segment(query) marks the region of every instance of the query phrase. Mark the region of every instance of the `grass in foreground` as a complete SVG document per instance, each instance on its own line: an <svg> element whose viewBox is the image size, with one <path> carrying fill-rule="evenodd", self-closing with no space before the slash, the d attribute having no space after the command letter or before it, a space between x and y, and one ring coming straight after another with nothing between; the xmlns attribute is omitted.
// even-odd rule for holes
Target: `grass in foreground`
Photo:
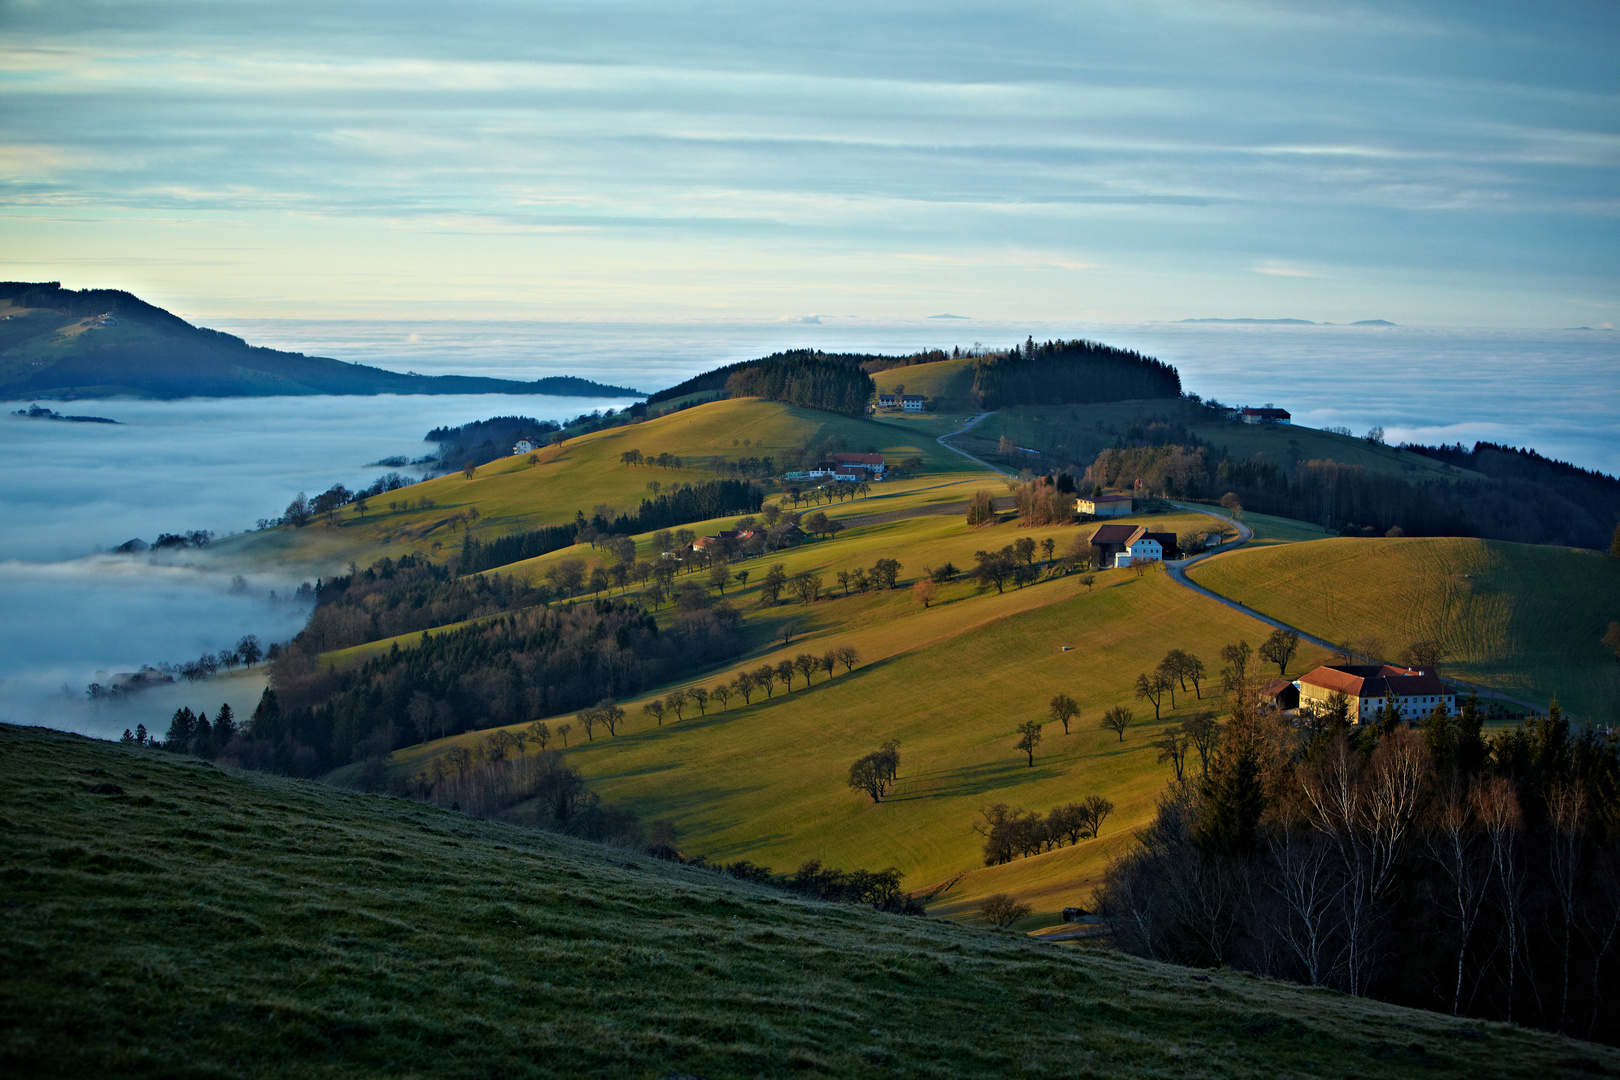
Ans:
<svg viewBox="0 0 1620 1080"><path fill-rule="evenodd" d="M1205 587L1331 641L1355 643L1375 638L1390 659L1415 640L1439 640L1447 651L1442 673L1524 698L1545 707L1555 692L1566 710L1604 723L1620 719L1620 667L1600 642L1609 621L1620 615L1620 564L1593 551L1462 538L1336 538L1323 541L1220 555L1190 569L1189 576Z"/></svg>
<svg viewBox="0 0 1620 1080"><path fill-rule="evenodd" d="M16 1077L117 1077L702 1075L1187 1076L1545 1077L1620 1069L1620 1051L1503 1025L1468 1022L1224 972L1201 973L1112 954L1041 944L1017 934L815 903L647 857L327 787L213 768L195 761L39 729L0 726L0 903L0 1071ZM116 784L124 794L92 794L97 784Z"/></svg>

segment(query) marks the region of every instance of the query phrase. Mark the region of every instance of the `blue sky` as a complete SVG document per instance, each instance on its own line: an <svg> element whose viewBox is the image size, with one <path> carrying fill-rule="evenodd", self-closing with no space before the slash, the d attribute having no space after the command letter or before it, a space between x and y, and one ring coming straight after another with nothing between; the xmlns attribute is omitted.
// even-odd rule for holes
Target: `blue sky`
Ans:
<svg viewBox="0 0 1620 1080"><path fill-rule="evenodd" d="M819 314L904 319L950 312L986 319L1118 321L1247 316L1485 326L1602 326L1620 319L1620 5L1154 3L798 6L593 3L82 2L0 3L0 277L128 288L195 318L300 316L594 319L775 319Z"/></svg>

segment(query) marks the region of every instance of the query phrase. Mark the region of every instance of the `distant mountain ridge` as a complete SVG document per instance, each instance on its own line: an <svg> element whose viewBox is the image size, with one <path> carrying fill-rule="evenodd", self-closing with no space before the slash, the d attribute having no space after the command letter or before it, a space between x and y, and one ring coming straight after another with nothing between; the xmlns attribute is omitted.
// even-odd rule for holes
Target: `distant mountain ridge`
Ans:
<svg viewBox="0 0 1620 1080"><path fill-rule="evenodd" d="M133 396L158 399L297 395L456 394L491 393L640 398L642 392L571 376L556 376L527 381L470 376L423 376L251 345L234 335L196 326L123 290L70 290L57 283L0 282L0 400Z"/></svg>
<svg viewBox="0 0 1620 1080"><path fill-rule="evenodd" d="M1361 326L1395 326L1399 324L1383 319L1374 319L1360 320L1346 324L1318 323L1308 320L1293 318L1206 318L1185 318L1177 321L1184 323L1249 324L1314 325L1331 326L1338 325Z"/></svg>

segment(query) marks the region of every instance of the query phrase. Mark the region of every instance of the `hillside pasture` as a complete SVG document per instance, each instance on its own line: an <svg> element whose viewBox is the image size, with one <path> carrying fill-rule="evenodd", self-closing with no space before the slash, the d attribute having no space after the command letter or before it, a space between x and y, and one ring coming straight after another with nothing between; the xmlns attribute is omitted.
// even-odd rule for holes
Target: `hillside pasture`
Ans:
<svg viewBox="0 0 1620 1080"><path fill-rule="evenodd" d="M329 786L211 767L194 759L39 729L0 725L0 799L14 817L0 852L0 1001L0 1070L15 1077L552 1076L791 1075L938 1077L1083 1074L1129 1078L1186 1074L1259 1080L1322 1072L1355 1077L1548 1077L1564 1069L1620 1071L1620 1052L1503 1024L1470 1022L1223 971L1199 972L957 923L826 904L642 855Z"/></svg>
<svg viewBox="0 0 1620 1080"><path fill-rule="evenodd" d="M1222 554L1193 567L1188 576L1207 588L1332 642L1366 643L1362 649L1392 660L1413 641L1433 639L1446 648L1441 673L1523 698L1545 708L1555 693L1566 710L1604 724L1620 720L1620 666L1599 641L1610 621L1620 616L1620 563L1592 551L1461 538L1335 538L1316 542Z"/></svg>

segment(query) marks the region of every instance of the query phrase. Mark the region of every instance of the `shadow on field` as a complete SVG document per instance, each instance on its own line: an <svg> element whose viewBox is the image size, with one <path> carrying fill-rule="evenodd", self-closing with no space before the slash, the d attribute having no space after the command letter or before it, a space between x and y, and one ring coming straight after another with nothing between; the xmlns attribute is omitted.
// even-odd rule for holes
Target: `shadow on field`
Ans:
<svg viewBox="0 0 1620 1080"><path fill-rule="evenodd" d="M1061 760L1054 759L1046 762L1039 761L1033 770L1023 761L989 763L935 774L922 774L910 779L908 786L920 789L887 796L886 801L894 802L935 797L981 795L1006 788L1019 781L1052 779L1062 775Z"/></svg>

